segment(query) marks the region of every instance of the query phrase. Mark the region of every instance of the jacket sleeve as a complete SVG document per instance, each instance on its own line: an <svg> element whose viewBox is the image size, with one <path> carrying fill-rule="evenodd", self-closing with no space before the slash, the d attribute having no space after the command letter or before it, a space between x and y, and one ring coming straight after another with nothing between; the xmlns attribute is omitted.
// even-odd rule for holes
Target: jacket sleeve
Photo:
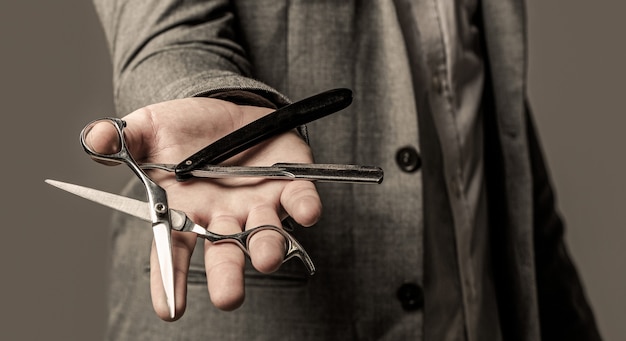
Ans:
<svg viewBox="0 0 626 341"><path fill-rule="evenodd" d="M288 102L286 98L268 86L252 79L252 69L242 45L238 40L235 17L228 0L213 0L209 1L195 0L182 1L168 0L93 0L104 30L111 55L113 70L114 98L118 114L124 114L146 105L172 99L196 96L229 96L247 104L258 104L268 106L281 106Z"/></svg>
<svg viewBox="0 0 626 341"><path fill-rule="evenodd" d="M556 209L555 197L540 146L537 134L529 112L527 116L528 126L528 137L533 179L534 217L534 237L536 273L542 340L597 340L601 339L593 314L585 296L584 290L576 269L569 256L564 240L564 224Z"/></svg>

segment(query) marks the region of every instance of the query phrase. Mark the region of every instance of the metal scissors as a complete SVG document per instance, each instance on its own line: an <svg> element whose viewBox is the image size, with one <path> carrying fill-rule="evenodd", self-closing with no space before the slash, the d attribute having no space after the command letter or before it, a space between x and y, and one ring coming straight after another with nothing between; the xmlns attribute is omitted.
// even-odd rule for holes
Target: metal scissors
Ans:
<svg viewBox="0 0 626 341"><path fill-rule="evenodd" d="M155 241L162 281L170 314L173 319L175 311L173 265L171 243L171 230L194 233L214 243L232 242L238 245L248 257L248 243L251 236L262 230L273 230L281 234L286 240L285 261L294 257L300 258L311 275L316 271L313 262L299 242L283 229L277 226L263 225L233 235L222 235L213 233L191 221L184 212L170 208L167 201L167 193L146 174L143 169L160 169L175 172L178 181L185 181L193 177L253 176L274 179L301 179L363 183L381 183L383 175L382 169L375 167L368 167L353 165L278 164L268 167L241 167L215 166L219 163L263 141L307 123L345 108L351 103L352 93L347 89L334 89L305 99L282 108L235 131L218 140L176 165L150 164L138 164L132 157L126 145L124 135L125 122L117 118L104 118L90 123L81 131L81 143L84 149L92 158L105 161L112 161L126 164L142 182L146 191L148 202L142 201L89 188L47 179L47 183L74 194L112 208L151 222ZM86 136L96 124L103 121L113 124L118 134L118 151L108 154L99 153L90 148L86 141Z"/></svg>
<svg viewBox="0 0 626 341"><path fill-rule="evenodd" d="M282 228L271 225L263 225L234 234L224 235L214 233L195 223L182 211L169 208L164 215L169 216L169 228L176 231L185 232L192 232L205 239L215 244L229 242L236 244L249 258L250 255L248 249L250 238L258 232L265 230L272 230L281 234L286 240L284 262L295 257L300 259L311 276L315 271L315 266L307 252L296 239ZM122 212L153 223L153 230L155 225L153 218L154 207L151 203L74 184L48 179L46 183L68 192ZM165 289L170 315L173 319L175 305L173 293L173 266L171 254L171 248L169 230L164 233L159 229L154 235L162 277L163 284ZM158 251L160 246L164 252Z"/></svg>

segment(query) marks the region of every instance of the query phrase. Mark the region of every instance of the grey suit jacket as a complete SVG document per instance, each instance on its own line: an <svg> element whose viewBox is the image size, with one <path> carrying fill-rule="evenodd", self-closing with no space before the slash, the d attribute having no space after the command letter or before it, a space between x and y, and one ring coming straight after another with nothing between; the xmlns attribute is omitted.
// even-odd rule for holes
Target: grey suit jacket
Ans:
<svg viewBox="0 0 626 341"><path fill-rule="evenodd" d="M426 159L423 172L405 173L395 163L396 149L406 146L422 147L433 138L416 112L428 112L427 70L420 69L410 57L419 49L408 37L416 31L403 20L402 1L292 1L266 0L244 1L146 1L94 0L110 45L114 71L115 99L119 115L152 103L190 96L227 96L232 101L255 104L260 96L278 106L330 88L343 87L354 89L354 104L344 112L309 125L310 141L318 162L376 164L386 169L385 182L380 186L318 185L325 204L325 214L315 230L297 231L299 239L310 252L320 272L308 279L298 263L290 262L272 276L261 276L252 270L247 275L247 302L237 312L221 313L211 307L205 290L200 251L195 253L190 278L188 311L181 321L169 325L152 317L146 270L150 235L142 232L136 221L118 217L112 231L113 251L109 337L113 339L147 339L174 337L178 339L275 339L322 340L419 338L422 333L423 312L406 313L395 298L397 288L407 282L423 283L423 180L430 177ZM597 340L598 332L577 275L563 244L563 225L555 209L553 193L526 103L526 57L525 12L522 0L482 0L482 21L490 75L485 98L489 197L498 298L503 333L506 340Z"/></svg>

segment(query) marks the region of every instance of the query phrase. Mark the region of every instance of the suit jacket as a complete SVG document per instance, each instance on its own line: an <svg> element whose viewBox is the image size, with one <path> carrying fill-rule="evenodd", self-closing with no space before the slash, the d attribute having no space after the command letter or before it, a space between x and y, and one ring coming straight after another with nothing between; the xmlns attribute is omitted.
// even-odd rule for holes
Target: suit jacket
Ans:
<svg viewBox="0 0 626 341"><path fill-rule="evenodd" d="M245 306L232 313L217 312L210 304L206 292L201 252L195 252L190 277L188 311L181 321L171 324L160 322L152 315L146 273L150 237L135 220L117 217L112 232L113 253L109 333L111 339L197 338L214 336L218 340L251 338L314 340L347 339L417 339L422 335L423 311L405 312L395 295L404 282L423 284L423 183L435 172L424 159L424 170L407 174L396 165L395 152L404 145L420 148L436 139L418 113L429 112L428 72L408 56L418 55L419 45L411 42L411 34L419 34L404 18L402 1L286 1L270 0L242 1L151 1L94 0L110 45L113 63L116 107L120 115L152 103L190 96L225 96L233 101L251 104L262 98L278 106L330 88L347 87L355 92L354 104L345 111L309 125L310 141L318 162L375 164L385 168L385 180L381 186L319 184L318 188L325 204L325 214L314 230L296 231L298 239L310 252L319 270L315 276L307 278L298 262L288 262L276 273L265 277L248 270ZM526 100L526 40L524 3L520 0L483 0L481 11L489 74L485 97L487 182L500 319L505 340L595 340L600 338L575 269L568 256L563 239L563 224L556 211L554 197ZM135 186L128 189L140 196L142 189Z"/></svg>

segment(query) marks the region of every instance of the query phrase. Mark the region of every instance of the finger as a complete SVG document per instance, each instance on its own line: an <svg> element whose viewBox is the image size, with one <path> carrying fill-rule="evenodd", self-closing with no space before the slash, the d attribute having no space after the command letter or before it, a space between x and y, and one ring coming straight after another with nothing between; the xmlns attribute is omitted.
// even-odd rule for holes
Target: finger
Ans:
<svg viewBox="0 0 626 341"><path fill-rule="evenodd" d="M137 159L141 159L149 152L142 149L150 145L149 141L153 140L154 130L150 121L145 114L141 114L147 109L141 109L123 118L126 124L124 128L124 139L127 147L132 156ZM105 154L112 154L121 151L121 143L120 136L112 121L103 120L88 127L84 137L86 146L96 153ZM116 165L120 163L95 159L95 161L108 165Z"/></svg>
<svg viewBox="0 0 626 341"><path fill-rule="evenodd" d="M243 271L245 263L245 256L241 249L233 243L220 243L214 244L206 241L205 246L205 266L207 278L207 284L210 297L213 304L219 309L229 311L238 308L243 302L245 296ZM209 226L209 230L215 233L222 234L232 234L241 232L241 224L235 219L231 217L217 217L212 220Z"/></svg>
<svg viewBox="0 0 626 341"><path fill-rule="evenodd" d="M292 181L286 185L281 195L281 203L286 212L298 223L306 227L311 226L318 221L322 211L322 204L318 193L313 183L309 181Z"/></svg>
<svg viewBox="0 0 626 341"><path fill-rule="evenodd" d="M157 315L162 319L166 321L171 321L176 320L182 316L186 308L187 277L191 255L195 245L196 238L195 234L185 234L177 232L172 232L172 246L174 273L175 305L175 314L174 318L171 317L161 277L159 262L154 242L152 246L150 261L150 269L151 295L154 309Z"/></svg>
<svg viewBox="0 0 626 341"><path fill-rule="evenodd" d="M252 235L248 245L251 259L253 266L259 271L263 273L270 273L276 271L280 266L284 259L286 244L284 237L275 231L267 230L263 230ZM246 225L246 230L264 225L270 225L280 227L281 223L275 208L270 206L259 206L250 211Z"/></svg>
<svg viewBox="0 0 626 341"><path fill-rule="evenodd" d="M109 122L103 121L94 124L94 125L88 128L89 129L84 137L85 139L85 143L89 149L101 154L110 154L118 152L121 147L119 136L115 127ZM119 163L93 159L97 162L107 165L118 165Z"/></svg>

